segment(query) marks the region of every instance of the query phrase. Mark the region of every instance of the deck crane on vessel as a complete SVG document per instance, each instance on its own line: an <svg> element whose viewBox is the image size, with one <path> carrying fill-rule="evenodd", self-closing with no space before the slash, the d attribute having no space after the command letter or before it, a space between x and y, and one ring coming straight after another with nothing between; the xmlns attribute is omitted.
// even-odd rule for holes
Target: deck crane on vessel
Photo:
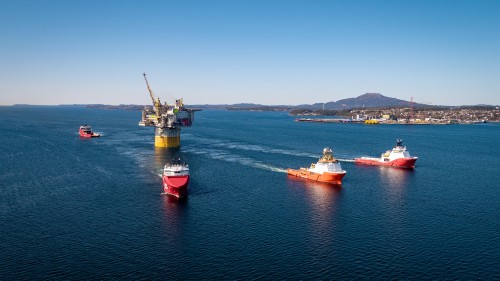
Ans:
<svg viewBox="0 0 500 281"><path fill-rule="evenodd" d="M140 126L155 126L155 147L176 147L180 146L180 127L190 127L194 119L194 112L201 109L193 109L185 108L181 99L176 100L175 105L170 106L165 102L162 106L160 99L155 97L144 72L143 74L147 87L148 91L152 101L153 109L152 111L149 107L145 107L142 111L142 119L139 123Z"/></svg>

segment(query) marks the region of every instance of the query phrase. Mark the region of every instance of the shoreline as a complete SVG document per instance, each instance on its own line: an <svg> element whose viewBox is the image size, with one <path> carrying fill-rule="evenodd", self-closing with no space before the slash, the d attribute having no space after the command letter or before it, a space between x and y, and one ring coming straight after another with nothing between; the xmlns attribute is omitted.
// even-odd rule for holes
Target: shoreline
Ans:
<svg viewBox="0 0 500 281"><path fill-rule="evenodd" d="M378 125L468 125L481 124L496 123L500 123L499 121L480 121L482 120L474 121L466 121L452 122L449 120L444 120L441 122L430 122L426 121L422 122L401 122L388 120L380 121L375 121L370 123L366 123L365 120L356 120L336 118L295 118L295 122L323 123L342 123L355 124Z"/></svg>

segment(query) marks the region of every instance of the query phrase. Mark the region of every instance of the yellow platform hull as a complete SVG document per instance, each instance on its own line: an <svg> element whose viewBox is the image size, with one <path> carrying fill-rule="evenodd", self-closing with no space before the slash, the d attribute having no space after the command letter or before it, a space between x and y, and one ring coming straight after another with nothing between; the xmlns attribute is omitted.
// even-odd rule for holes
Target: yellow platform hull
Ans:
<svg viewBox="0 0 500 281"><path fill-rule="evenodd" d="M172 148L179 147L180 145L180 129L179 127L173 128L158 128L158 126L155 130L155 147L166 148Z"/></svg>
<svg viewBox="0 0 500 281"><path fill-rule="evenodd" d="M180 136L171 137L165 136L155 136L155 147L161 147L168 148L179 147L180 145Z"/></svg>

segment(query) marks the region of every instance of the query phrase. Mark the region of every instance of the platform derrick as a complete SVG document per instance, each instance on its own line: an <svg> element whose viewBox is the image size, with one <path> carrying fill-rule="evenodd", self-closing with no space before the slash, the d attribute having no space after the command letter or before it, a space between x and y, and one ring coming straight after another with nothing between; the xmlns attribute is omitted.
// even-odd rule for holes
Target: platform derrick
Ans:
<svg viewBox="0 0 500 281"><path fill-rule="evenodd" d="M155 147L180 147L180 135L181 127L190 127L194 120L194 115L195 111L199 111L199 109L191 109L184 107L183 100L181 99L176 100L175 105L169 105L165 102L163 105L159 98L155 98L145 74L143 74L152 103L152 108L146 106L142 111L142 118L138 125L143 126L155 126Z"/></svg>

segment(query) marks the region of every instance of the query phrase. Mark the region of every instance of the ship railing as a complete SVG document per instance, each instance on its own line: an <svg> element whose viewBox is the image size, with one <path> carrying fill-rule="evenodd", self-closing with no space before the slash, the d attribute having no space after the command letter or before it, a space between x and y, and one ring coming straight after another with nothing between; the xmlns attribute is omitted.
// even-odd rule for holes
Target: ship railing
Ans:
<svg viewBox="0 0 500 281"><path fill-rule="evenodd" d="M165 167L181 167L185 165L179 164L166 164Z"/></svg>
<svg viewBox="0 0 500 281"><path fill-rule="evenodd" d="M178 176L189 175L188 170L183 170L181 171L164 171L164 175L169 176Z"/></svg>

